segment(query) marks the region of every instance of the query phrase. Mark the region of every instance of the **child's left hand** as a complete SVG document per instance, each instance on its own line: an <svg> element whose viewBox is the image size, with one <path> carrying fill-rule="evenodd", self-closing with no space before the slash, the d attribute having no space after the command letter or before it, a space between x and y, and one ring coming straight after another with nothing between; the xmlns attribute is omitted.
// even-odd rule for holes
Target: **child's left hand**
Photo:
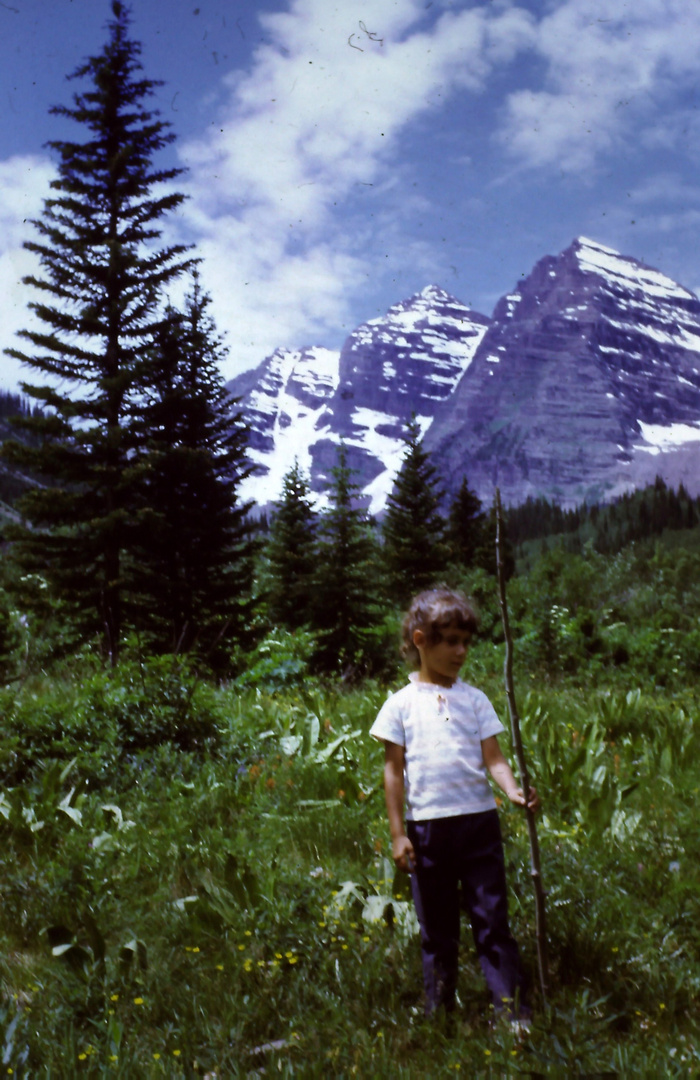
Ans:
<svg viewBox="0 0 700 1080"><path fill-rule="evenodd" d="M510 799L514 804L525 807L535 814L540 806L540 800L536 790L532 785L529 790L529 797L527 801L524 796L523 790L520 788L508 794Z"/></svg>

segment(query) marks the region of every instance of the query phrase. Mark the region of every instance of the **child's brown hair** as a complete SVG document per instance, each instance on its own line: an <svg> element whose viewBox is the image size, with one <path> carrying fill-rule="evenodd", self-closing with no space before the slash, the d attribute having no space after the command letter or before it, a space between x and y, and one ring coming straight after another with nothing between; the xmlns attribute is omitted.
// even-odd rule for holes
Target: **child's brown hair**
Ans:
<svg viewBox="0 0 700 1080"><path fill-rule="evenodd" d="M478 619L476 613L468 600L459 593L445 587L439 587L419 593L412 602L403 622L402 631L402 654L408 661L417 666L420 662L420 656L412 640L415 630L420 629L425 634L428 645L436 644L441 640L443 630L453 626L461 630L465 630L472 634L478 629Z"/></svg>

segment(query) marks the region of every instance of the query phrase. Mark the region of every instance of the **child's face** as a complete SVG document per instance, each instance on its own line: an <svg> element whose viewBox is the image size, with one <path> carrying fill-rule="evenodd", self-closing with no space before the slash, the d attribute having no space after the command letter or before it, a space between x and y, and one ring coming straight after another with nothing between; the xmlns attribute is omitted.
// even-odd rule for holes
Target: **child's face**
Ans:
<svg viewBox="0 0 700 1080"><path fill-rule="evenodd" d="M448 687L453 685L465 660L471 638L471 632L452 625L443 629L440 640L433 644L428 644L425 633L421 630L415 630L413 640L419 652L421 661L419 680L431 682Z"/></svg>

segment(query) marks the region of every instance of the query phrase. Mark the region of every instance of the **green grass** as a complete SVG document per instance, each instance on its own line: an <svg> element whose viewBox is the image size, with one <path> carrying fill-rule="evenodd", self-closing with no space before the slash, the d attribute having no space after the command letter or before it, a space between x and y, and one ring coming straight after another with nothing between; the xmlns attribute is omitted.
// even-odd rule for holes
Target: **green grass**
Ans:
<svg viewBox="0 0 700 1080"><path fill-rule="evenodd" d="M521 706L529 758L544 804L539 827L548 910L550 984L546 1009L539 996L533 933L534 915L524 820L513 808L503 808L513 927L532 978L536 1017L531 1037L519 1044L507 1027L493 1026L466 925L463 932L459 1018L454 1032L423 1021L419 944L410 926L407 880L391 867L381 783L382 751L366 734L387 689L373 684L352 692L260 693L188 683L187 673L176 673L187 693L178 696L163 666L102 681L35 682L5 698L5 785L0 796L0 1043L3 1075L19 1077L243 1077L253 1073L299 1077L564 1076L605 1072L646 1077L700 1075L700 924L698 702L696 691L555 685L522 697ZM499 652L485 643L474 655L474 668L502 711ZM148 716L149 743L135 745L133 733L145 700L162 701ZM174 710L201 738L180 738L173 727Z"/></svg>

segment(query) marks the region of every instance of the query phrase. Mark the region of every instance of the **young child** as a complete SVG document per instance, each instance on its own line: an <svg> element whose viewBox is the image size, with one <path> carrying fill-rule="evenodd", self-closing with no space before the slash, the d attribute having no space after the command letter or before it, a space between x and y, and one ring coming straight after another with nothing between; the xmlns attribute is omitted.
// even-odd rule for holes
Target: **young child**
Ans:
<svg viewBox="0 0 700 1080"><path fill-rule="evenodd" d="M394 859L398 867L410 871L413 897L421 933L426 1015L441 1007L450 1012L455 1006L460 915L460 892L469 915L477 953L496 1010L517 1021L530 1014L523 1001L524 985L517 945L509 930L503 848L495 800L487 779L487 771L512 802L523 807L527 803L499 747L497 737L504 729L487 696L458 677L478 621L470 605L458 594L443 588L420 593L413 601L403 623L404 655L420 664L407 685L390 697L380 710L370 734L385 743L385 792ZM534 788L530 789L527 805L534 811L540 805Z"/></svg>

